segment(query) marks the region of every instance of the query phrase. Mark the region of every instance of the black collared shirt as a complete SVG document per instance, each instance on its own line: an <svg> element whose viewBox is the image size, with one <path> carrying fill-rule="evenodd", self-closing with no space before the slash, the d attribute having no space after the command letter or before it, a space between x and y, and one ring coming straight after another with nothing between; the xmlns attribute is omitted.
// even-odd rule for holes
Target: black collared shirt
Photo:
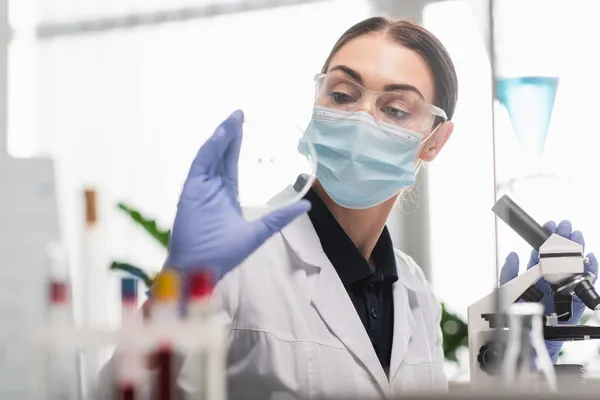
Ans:
<svg viewBox="0 0 600 400"><path fill-rule="evenodd" d="M367 332L376 353L385 371L389 372L393 335L394 313L392 290L393 283L398 279L392 242L387 228L384 229L372 253L371 260L375 267L373 268L360 252L316 193L311 189L304 198L311 202L312 207L308 214L319 238L324 251L336 270Z"/></svg>

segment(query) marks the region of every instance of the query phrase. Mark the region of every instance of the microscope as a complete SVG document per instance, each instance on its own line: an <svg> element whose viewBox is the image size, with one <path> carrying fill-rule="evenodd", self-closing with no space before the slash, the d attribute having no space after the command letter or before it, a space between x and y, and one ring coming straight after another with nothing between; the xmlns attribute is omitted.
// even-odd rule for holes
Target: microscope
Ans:
<svg viewBox="0 0 600 400"><path fill-rule="evenodd" d="M499 380L502 360L506 342L501 339L509 328L508 315L504 313L512 303L519 301L530 302L539 302L544 295L534 284L543 277L550 285L554 300L554 311L548 316L544 316L544 339L554 341L584 340L600 338L600 326L570 325L559 325L558 321L567 321L571 318L573 296L577 296L589 309L600 312L600 297L592 284L593 274L584 272L584 256L582 246L557 234L548 232L506 195L499 199L493 208L493 212L539 253L539 263L510 281L498 287L492 292L473 304L468 309L468 337L471 384L477 386L488 386Z"/></svg>

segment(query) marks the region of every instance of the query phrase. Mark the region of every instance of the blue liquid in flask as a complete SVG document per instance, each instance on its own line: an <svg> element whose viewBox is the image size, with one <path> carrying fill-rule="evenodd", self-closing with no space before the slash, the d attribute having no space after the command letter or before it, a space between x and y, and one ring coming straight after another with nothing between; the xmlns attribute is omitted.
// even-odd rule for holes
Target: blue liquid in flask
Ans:
<svg viewBox="0 0 600 400"><path fill-rule="evenodd" d="M498 99L506 108L510 117L517 138L527 159L534 162L538 162L543 153L557 90L559 78L542 76L527 76L525 77L505 78L496 80L496 95Z"/></svg>

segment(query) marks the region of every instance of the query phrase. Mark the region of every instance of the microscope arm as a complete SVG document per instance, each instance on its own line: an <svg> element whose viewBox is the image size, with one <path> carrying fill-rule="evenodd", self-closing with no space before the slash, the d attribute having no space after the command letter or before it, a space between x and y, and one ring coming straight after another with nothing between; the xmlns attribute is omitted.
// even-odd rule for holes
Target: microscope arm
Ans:
<svg viewBox="0 0 600 400"><path fill-rule="evenodd" d="M483 315L495 313L496 308L496 291L499 291L500 309L505 311L512 304L519 299L524 292L531 286L535 284L541 277L540 265L537 264L508 282L500 286L490 293L472 305L468 309L468 313L470 328L477 329L484 329L488 327L488 322L484 319Z"/></svg>
<svg viewBox="0 0 600 400"><path fill-rule="evenodd" d="M522 294L526 292L528 288L536 283L541 277L541 269L540 264L536 264L536 265L528 269L523 273L511 280L498 287L496 290L499 290L501 304L500 305L501 309L506 309L520 298ZM491 295L494 296L493 292Z"/></svg>

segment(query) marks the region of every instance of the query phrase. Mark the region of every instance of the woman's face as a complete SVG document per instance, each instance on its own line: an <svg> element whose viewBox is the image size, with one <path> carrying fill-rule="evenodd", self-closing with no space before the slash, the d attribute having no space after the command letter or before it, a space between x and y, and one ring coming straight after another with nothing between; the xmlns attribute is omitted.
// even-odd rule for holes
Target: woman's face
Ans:
<svg viewBox="0 0 600 400"><path fill-rule="evenodd" d="M329 107L368 112L379 121L398 125L419 133L426 137L432 132L434 118L426 105L434 103L435 97L435 87L433 77L427 64L417 53L398 44L382 34L370 34L353 39L340 48L332 58L328 67L327 76L321 85L319 92L327 95L318 95L317 104ZM432 161L443 146L452 130L451 123L446 123L424 144L422 152L416 157L426 161ZM386 92L379 96L368 93L361 98L360 90L356 90L357 86L343 82L354 82L371 92ZM421 106L411 108L411 104Z"/></svg>

